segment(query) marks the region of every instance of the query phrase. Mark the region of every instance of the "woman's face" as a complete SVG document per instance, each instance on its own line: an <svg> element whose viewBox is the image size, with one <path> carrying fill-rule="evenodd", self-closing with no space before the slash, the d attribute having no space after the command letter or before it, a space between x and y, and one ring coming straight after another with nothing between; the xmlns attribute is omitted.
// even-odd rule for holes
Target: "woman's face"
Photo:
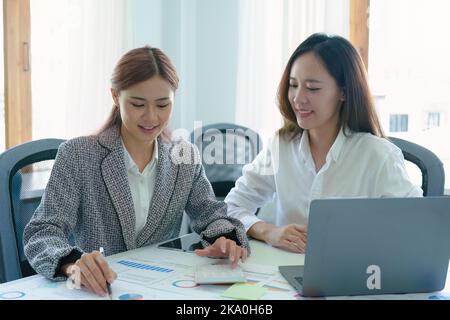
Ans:
<svg viewBox="0 0 450 320"><path fill-rule="evenodd" d="M168 82L159 76L154 76L148 80L141 82L121 91L118 95L113 89L112 91L113 99L120 108L120 113L122 121L121 133L132 140L138 143L150 143L156 139L159 135L168 125L171 116L174 97L174 91Z"/></svg>
<svg viewBox="0 0 450 320"><path fill-rule="evenodd" d="M333 129L337 127L339 122L339 114L340 108L344 99L344 94L341 88L338 87L333 77L329 74L319 58L312 53L305 53L295 60L291 69L289 83L288 97L293 110L296 116L298 125L305 130L314 130L324 128L329 128Z"/></svg>

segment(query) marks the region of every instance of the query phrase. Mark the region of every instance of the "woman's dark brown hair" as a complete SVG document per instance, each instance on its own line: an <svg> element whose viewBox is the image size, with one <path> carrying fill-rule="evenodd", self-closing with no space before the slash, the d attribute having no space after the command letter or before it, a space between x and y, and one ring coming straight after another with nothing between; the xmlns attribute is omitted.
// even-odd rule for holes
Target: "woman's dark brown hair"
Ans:
<svg viewBox="0 0 450 320"><path fill-rule="evenodd" d="M368 84L366 71L364 63L358 52L349 41L342 37L338 36L330 36L321 33L317 33L312 35L299 45L290 58L284 71L277 92L278 106L284 120L284 125L279 131L280 135L292 139L302 134L303 130L298 124L296 117L288 98L289 82L290 74L293 63L301 56L306 53L311 52L320 59L330 75L335 79L337 86L343 90L345 99L340 111L339 126L344 129L344 135L347 128L354 132L367 132L380 137L385 137L378 118Z"/></svg>
<svg viewBox="0 0 450 320"><path fill-rule="evenodd" d="M111 79L111 88L118 93L134 85L147 80L157 75L167 81L175 92L178 87L179 79L175 67L167 56L160 49L147 46L133 49L122 56L114 68ZM119 106L114 105L109 116L101 128L98 132L100 133L112 127L121 125L122 121L120 115L120 111ZM167 138L171 135L167 128L161 133L162 137Z"/></svg>

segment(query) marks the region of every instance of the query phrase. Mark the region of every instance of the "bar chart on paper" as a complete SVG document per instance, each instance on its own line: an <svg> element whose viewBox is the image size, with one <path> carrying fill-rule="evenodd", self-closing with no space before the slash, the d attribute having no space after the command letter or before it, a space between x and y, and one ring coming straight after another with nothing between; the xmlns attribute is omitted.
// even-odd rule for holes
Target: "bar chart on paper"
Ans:
<svg viewBox="0 0 450 320"><path fill-rule="evenodd" d="M154 271L166 273L169 273L174 271L173 269L165 268L151 265L147 264L132 262L134 261L125 260L121 260L116 263L132 268L137 269Z"/></svg>
<svg viewBox="0 0 450 320"><path fill-rule="evenodd" d="M112 287L114 299L123 300L140 300L163 299L182 299L185 297L180 293L165 289L161 290L155 289L161 282L173 282L181 276L193 268L190 264L186 265L178 263L169 259L164 259L153 257L145 257L131 257L127 259L116 260L112 265L113 270L119 275ZM178 284L183 285L183 283Z"/></svg>

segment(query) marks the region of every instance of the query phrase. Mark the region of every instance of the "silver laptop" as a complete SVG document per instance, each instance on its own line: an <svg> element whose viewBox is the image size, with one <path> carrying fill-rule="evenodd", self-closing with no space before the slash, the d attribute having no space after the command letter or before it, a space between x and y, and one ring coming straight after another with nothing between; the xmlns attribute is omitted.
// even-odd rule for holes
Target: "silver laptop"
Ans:
<svg viewBox="0 0 450 320"><path fill-rule="evenodd" d="M343 199L315 200L311 202L308 229L308 235L304 266L279 266L280 272L295 289L303 296L340 296L432 292L442 290L445 284L450 254L450 197L426 197L424 198Z"/></svg>

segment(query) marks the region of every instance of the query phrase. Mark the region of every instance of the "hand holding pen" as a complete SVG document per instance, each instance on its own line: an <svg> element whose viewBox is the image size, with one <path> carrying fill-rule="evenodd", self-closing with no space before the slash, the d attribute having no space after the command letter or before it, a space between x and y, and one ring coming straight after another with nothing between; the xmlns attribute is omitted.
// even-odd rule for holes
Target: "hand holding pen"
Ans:
<svg viewBox="0 0 450 320"><path fill-rule="evenodd" d="M63 272L69 277L72 273L72 267L78 267L79 269L81 278L80 280L82 287L101 296L109 296L111 299L110 287L108 291L108 286L117 278L117 274L111 269L103 255L100 251L94 251L90 253L85 253L74 263L69 264L62 267ZM101 247L100 250L104 250Z"/></svg>

